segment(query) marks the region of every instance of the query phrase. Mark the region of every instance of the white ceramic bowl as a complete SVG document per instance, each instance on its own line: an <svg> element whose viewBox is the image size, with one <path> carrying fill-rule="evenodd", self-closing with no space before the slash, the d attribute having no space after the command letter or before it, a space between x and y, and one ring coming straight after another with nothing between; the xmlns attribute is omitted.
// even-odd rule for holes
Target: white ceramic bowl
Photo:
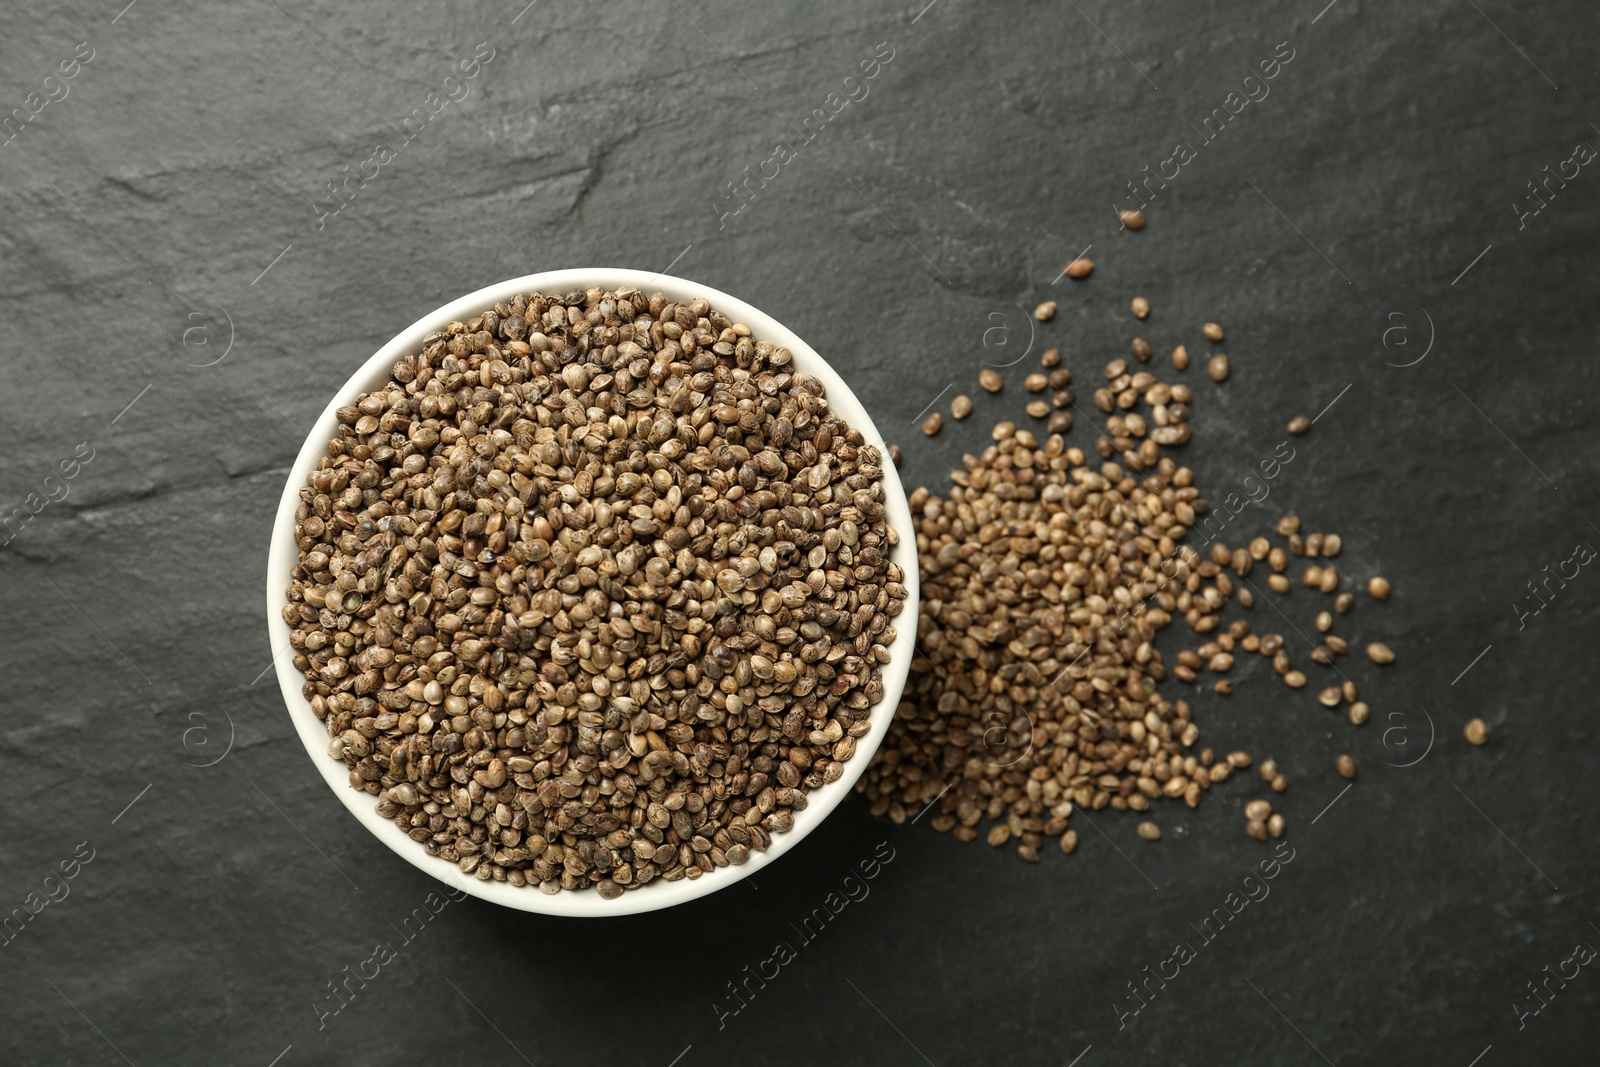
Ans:
<svg viewBox="0 0 1600 1067"><path fill-rule="evenodd" d="M759 871L793 848L848 796L884 738L907 679L914 650L919 586L914 532L906 496L879 430L841 376L806 342L771 316L728 294L680 278L627 269L583 268L533 274L488 286L426 314L383 346L350 377L323 410L296 457L278 508L268 556L266 595L267 619L277 679L294 726L311 759L334 794L367 829L402 858L429 875L474 896L519 910L567 916L615 916L664 908L715 892ZM897 636L882 674L884 697L870 712L871 730L861 738L840 779L808 792L806 809L795 812L792 830L774 836L767 852L752 852L746 864L719 868L697 879L657 880L608 901L592 890L546 894L535 885L519 886L463 875L454 863L430 856L391 821L377 816L374 797L349 786L347 764L326 755L330 737L302 694L303 678L288 653L291 629L281 616L291 569L299 557L293 534L299 490L336 433L336 410L389 381L394 364L403 356L422 351L422 337L454 320L466 320L519 293L563 294L575 288L598 286L610 290L627 284L684 303L701 296L732 319L749 325L754 337L791 349L793 369L822 380L830 408L884 453L883 476L888 521L901 535L890 559L902 569L908 598L895 622Z"/></svg>

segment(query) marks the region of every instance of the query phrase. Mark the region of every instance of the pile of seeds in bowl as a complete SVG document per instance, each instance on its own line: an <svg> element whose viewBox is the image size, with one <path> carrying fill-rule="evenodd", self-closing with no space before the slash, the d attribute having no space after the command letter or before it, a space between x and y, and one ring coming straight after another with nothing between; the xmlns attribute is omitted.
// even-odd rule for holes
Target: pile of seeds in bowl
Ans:
<svg viewBox="0 0 1600 1067"><path fill-rule="evenodd" d="M393 369L393 380L338 411L338 433L301 490L295 532L299 553L283 612L310 703L357 787L424 849L475 876L553 891L594 888L607 899L654 880L693 879L766 849L806 804L807 791L838 779L868 725L906 590L889 554L899 535L886 524L880 452L829 408L821 381L791 369L791 355L698 299L685 303L627 288L523 295L431 334Z"/></svg>
<svg viewBox="0 0 1600 1067"><path fill-rule="evenodd" d="M1029 400L1026 410L1048 435L1002 420L982 453L967 456L944 497L919 487L911 495L921 573L918 657L888 736L858 786L876 813L900 822L932 810L931 825L967 842L982 836L992 847L1013 843L1022 859L1036 862L1046 837L1071 854L1079 839L1068 823L1075 811L1110 808L1144 813L1165 799L1196 807L1211 787L1253 764L1249 752L1198 747L1201 731L1188 700L1169 700L1157 686L1169 676L1156 635L1179 618L1201 637L1200 647L1179 652L1170 674L1191 684L1203 669L1225 676L1245 652L1264 655L1291 689L1308 684L1290 651L1337 675L1317 696L1324 709L1347 704L1350 723L1364 723L1371 712L1336 662L1350 647L1327 610L1315 614L1316 641L1292 624L1292 636L1256 635L1246 619L1223 620L1229 602L1249 610L1263 593L1250 576L1255 562L1266 561L1273 593L1287 594L1290 556L1311 557L1301 581L1345 616L1356 604L1331 562L1343 546L1338 534L1301 534L1299 519L1286 516L1276 527L1288 550L1260 538L1237 550L1212 540L1205 555L1191 545L1211 506L1199 493L1194 472L1167 454L1190 440L1194 391L1136 366L1151 360L1152 345L1135 336L1127 359L1109 361L1088 413L1077 403L1058 348L1047 349L1023 387L1050 400ZM1283 835L1287 820L1262 798L1246 807L1245 831L1259 840ZM1092 425L1097 461L1064 440L1074 413ZM1271 759L1258 766L1264 786L1282 794L1289 781ZM1226 355L1216 351L1204 364L1219 385L1230 373ZM985 367L978 382L989 395L1004 389L999 372ZM1389 646L1374 641L1366 654L1377 665L1395 660ZM950 406L957 421L972 415L974 403L962 394ZM1387 600L1390 584L1376 575L1367 584L1373 600ZM1064 272L1073 279L1087 279L1094 266L1080 258ZM1341 776L1354 778L1355 762L1347 753L1333 762ZM1177 345L1171 363L1179 373L1189 366L1188 348ZM1223 328L1206 322L1200 332L1205 342L1221 342ZM1136 320L1150 315L1150 302L1139 296L1130 305ZM1145 820L1138 836L1159 841L1160 826ZM1296 418L1287 427L1293 436L1308 432L1310 420ZM1047 322L1057 306L1047 301L1033 316ZM1211 687L1221 697L1233 692L1229 677Z"/></svg>

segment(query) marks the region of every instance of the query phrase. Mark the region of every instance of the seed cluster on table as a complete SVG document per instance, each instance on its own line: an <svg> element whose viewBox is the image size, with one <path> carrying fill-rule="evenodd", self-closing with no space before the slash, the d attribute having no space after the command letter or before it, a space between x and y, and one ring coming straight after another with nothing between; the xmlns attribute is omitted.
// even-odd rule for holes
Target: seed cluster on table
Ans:
<svg viewBox="0 0 1600 1067"><path fill-rule="evenodd" d="M918 657L888 737L858 785L874 812L900 822L926 809L936 830L997 846L1014 843L1021 858L1036 862L1047 837L1071 854L1079 839L1070 822L1074 810L1108 808L1148 813L1163 799L1196 807L1210 789L1253 763L1250 753L1202 747L1193 707L1184 699L1169 700L1157 686L1169 676L1190 684L1209 670L1214 694L1228 696L1237 656L1258 652L1292 690L1308 685L1307 671L1336 667L1353 643L1334 627L1357 603L1333 561L1344 547L1338 533L1302 533L1300 519L1288 515L1277 523L1278 546L1262 536L1234 549L1214 541L1203 554L1189 543L1210 506L1195 487L1196 475L1167 452L1191 440L1194 389L1139 368L1153 357L1151 342L1135 336L1127 358L1108 362L1087 414L1077 404L1059 347L1047 349L1023 383L1027 415L1047 420L1043 434L1000 420L983 452L967 456L943 496L921 487L911 494L922 580ZM1255 565L1265 564L1267 587L1281 596L1291 592L1289 570L1293 559L1306 559L1300 584L1331 598L1310 622L1318 638L1255 633L1247 620L1222 618L1227 604L1256 605ZM1257 797L1244 806L1246 832L1260 841L1283 836L1288 822L1270 801ZM1357 727L1372 714L1351 680L1318 691L1322 707L1344 707ZM1156 643L1157 634L1181 618L1202 643L1178 651L1170 669ZM1094 426L1093 456L1065 441L1074 413ZM1221 385L1233 371L1227 354L1213 350L1201 359L1208 378ZM1263 784L1278 795L1288 790L1287 777L1270 758L1257 765ZM988 395L1005 390L998 370L983 368L977 382ZM1375 665L1395 662L1389 645L1372 641L1364 650ZM1365 588L1375 602L1389 599L1389 581L1372 575ZM1063 270L1073 280L1088 279L1095 265L1080 257ZM1340 753L1332 767L1347 780L1357 775L1354 757ZM1182 343L1170 350L1175 372L1189 368L1191 351ZM1214 346L1226 336L1220 324L1206 321L1197 331ZM1128 307L1136 321L1149 320L1152 302L1137 296ZM964 421L975 407L964 393L952 403L951 415ZM1160 841L1160 825L1148 818L1136 827L1141 839ZM1048 300L1033 313L1041 323L1055 317L1059 303ZM1488 730L1476 719L1465 731L1474 744L1484 743ZM1299 415L1287 427L1296 436L1309 432L1312 421ZM1143 215L1123 214L1126 229L1143 229ZM938 433L936 417L923 430Z"/></svg>
<svg viewBox="0 0 1600 1067"><path fill-rule="evenodd" d="M595 888L608 899L658 878L672 881L743 863L791 826L809 791L839 778L884 691L881 674L907 589L889 555L900 534L886 523L880 452L829 408L820 380L792 370L790 351L758 338L701 299L675 304L660 293L593 289L520 296L434 333L393 368L393 380L338 411L338 433L301 490L295 532L299 553L283 611L307 698L357 787L428 852L477 877L547 890Z"/></svg>

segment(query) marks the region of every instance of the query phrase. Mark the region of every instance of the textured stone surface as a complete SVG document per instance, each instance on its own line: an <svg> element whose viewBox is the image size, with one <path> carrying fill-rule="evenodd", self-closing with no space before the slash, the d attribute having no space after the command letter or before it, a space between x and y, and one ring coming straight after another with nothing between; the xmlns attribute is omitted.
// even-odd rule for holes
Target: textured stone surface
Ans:
<svg viewBox="0 0 1600 1067"><path fill-rule="evenodd" d="M1599 538L1592 431L1600 178L1587 166L1535 216L1527 185L1597 136L1594 13L1582 3L1245 4L841 3L767 12L718 0L610 4L473 2L426 10L291 0L230 6L118 0L15 11L0 42L0 114L20 107L82 40L94 55L0 156L1 508L19 507L83 441L94 456L0 554L3 785L0 908L18 908L86 840L94 857L0 953L0 1043L5 1063L720 1063L1472 1063L1592 1062L1600 979L1585 969L1519 1029L1515 998L1582 940L1597 944L1592 655L1600 582L1589 566L1518 627L1526 583ZM407 945L395 928L434 886L365 834L316 778L270 681L261 597L268 524L301 432L354 367L395 331L446 299L510 275L589 263L665 270L737 293L789 323L840 367L907 457L907 481L932 485L1021 403L1020 379L1044 346L1059 343L1083 388L1134 333L1192 349L1198 435L1187 457L1219 500L1284 438L1283 422L1332 404L1278 480L1225 536L1241 543L1288 510L1344 536L1342 571L1391 577L1394 599L1358 607L1345 631L1398 649L1392 668L1348 661L1374 712L1359 732L1248 662L1232 698L1194 697L1207 742L1276 758L1287 771L1292 864L1135 1017L1125 984L1156 968L1267 852L1241 833L1253 776L1213 793L1198 812L1162 807L1160 844L1139 842L1131 818L1097 814L1076 855L1032 864L845 806L774 871L689 907L609 922L564 922L453 903ZM485 40L494 58L320 230L315 205L399 126ZM724 183L752 174L882 41L894 57L737 215ZM1197 146L1136 233L1117 233L1112 206L1181 139ZM894 857L813 943L795 929L885 840ZM1195 129L1283 41L1294 59L1208 144ZM323 1029L315 1005L382 940L399 952ZM1015 361L1030 343L1026 310L1048 294L1062 302L996 398L974 388L980 366ZM975 417L924 440L918 415L948 384L977 398ZM1201 374L1201 321L1222 321L1234 374L1219 388ZM796 954L735 1015L731 990L787 940ZM1051 284L1065 260L1092 243L1093 279ZM1481 751L1459 736L1473 714L1494 730ZM1345 750L1362 766L1348 794L1332 763ZM1310 597L1297 591L1283 607L1309 633ZM1155 309L1137 329L1126 308L1137 293ZM1270 607L1256 607L1259 629L1285 629Z"/></svg>

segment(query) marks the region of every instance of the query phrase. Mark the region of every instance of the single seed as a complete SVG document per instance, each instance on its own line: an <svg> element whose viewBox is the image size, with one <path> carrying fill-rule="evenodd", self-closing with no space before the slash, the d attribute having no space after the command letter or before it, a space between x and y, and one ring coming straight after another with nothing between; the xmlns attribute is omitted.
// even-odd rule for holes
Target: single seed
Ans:
<svg viewBox="0 0 1600 1067"><path fill-rule="evenodd" d="M1030 393L1038 393L1043 391L1048 385L1048 376L1042 373L1035 372L1030 374L1025 378L1024 385L1025 390Z"/></svg>
<svg viewBox="0 0 1600 1067"><path fill-rule="evenodd" d="M1280 773L1274 777L1270 784L1270 788L1274 791L1280 793L1285 792L1288 787L1288 782L1287 777Z"/></svg>
<svg viewBox="0 0 1600 1067"><path fill-rule="evenodd" d="M1141 211L1134 209L1123 209L1118 212L1121 225L1130 230L1140 230L1146 225L1146 218Z"/></svg>
<svg viewBox="0 0 1600 1067"><path fill-rule="evenodd" d="M1252 558L1257 561L1265 560L1270 550L1271 546L1266 537L1257 537L1252 539L1248 546L1249 552Z"/></svg>
<svg viewBox="0 0 1600 1067"><path fill-rule="evenodd" d="M1186 369L1189 363L1189 355L1185 346L1179 345L1173 349L1171 356L1171 361L1175 369L1180 370Z"/></svg>
<svg viewBox="0 0 1600 1067"><path fill-rule="evenodd" d="M1051 410L1049 403L1043 400L1035 400L1028 403L1025 408L1027 414L1036 419L1042 419L1049 415Z"/></svg>
<svg viewBox="0 0 1600 1067"><path fill-rule="evenodd" d="M1063 434L1071 430L1072 422L1072 413L1067 411L1055 411L1049 417L1047 425L1048 432L1055 434Z"/></svg>
<svg viewBox="0 0 1600 1067"><path fill-rule="evenodd" d="M1147 841L1156 841L1160 839L1161 835L1161 831L1159 827L1156 823L1149 821L1144 821L1138 824L1137 831L1138 835L1143 839Z"/></svg>
<svg viewBox="0 0 1600 1067"><path fill-rule="evenodd" d="M1322 547L1322 554L1327 557L1335 557L1339 555L1342 550L1342 539L1340 535L1336 534L1329 534L1325 536Z"/></svg>
<svg viewBox="0 0 1600 1067"><path fill-rule="evenodd" d="M1354 594L1347 592L1342 592L1336 597L1335 604L1335 611L1340 615L1348 614L1350 610L1354 607L1355 599Z"/></svg>
<svg viewBox="0 0 1600 1067"><path fill-rule="evenodd" d="M897 444L891 444L889 447L889 454L892 462L897 469L901 468L903 461L903 449Z"/></svg>
<svg viewBox="0 0 1600 1067"><path fill-rule="evenodd" d="M1056 302L1052 301L1044 301L1037 305L1033 313L1033 317L1040 322L1048 321L1055 315L1057 308Z"/></svg>
<svg viewBox="0 0 1600 1067"><path fill-rule="evenodd" d="M963 394L955 397L951 404L951 415L958 420L963 420L971 414L973 409L973 403L967 395Z"/></svg>
<svg viewBox="0 0 1600 1067"><path fill-rule="evenodd" d="M1337 706L1341 702L1342 696L1340 688L1336 686L1325 688L1318 693L1318 701L1325 707L1332 708Z"/></svg>
<svg viewBox="0 0 1600 1067"><path fill-rule="evenodd" d="M1482 719L1475 717L1467 722L1464 729L1464 734L1469 743L1478 746L1484 745L1488 739L1488 727Z"/></svg>
<svg viewBox="0 0 1600 1067"><path fill-rule="evenodd" d="M1268 576L1268 585L1276 592L1282 594L1288 593L1290 589L1290 583L1286 576L1275 573Z"/></svg>
<svg viewBox="0 0 1600 1067"><path fill-rule="evenodd" d="M1088 277L1092 272L1094 268L1093 262L1084 258L1078 258L1069 263L1065 268L1065 273L1069 278L1080 280Z"/></svg>
<svg viewBox="0 0 1600 1067"><path fill-rule="evenodd" d="M1364 701L1356 701L1349 706L1348 715L1350 722L1354 725L1360 725L1368 721L1370 714L1369 706Z"/></svg>
<svg viewBox="0 0 1600 1067"><path fill-rule="evenodd" d="M1284 682L1292 688L1301 688L1306 684L1307 680L1305 675L1301 672L1297 670L1291 670L1283 676Z"/></svg>
<svg viewBox="0 0 1600 1067"><path fill-rule="evenodd" d="M1130 342L1130 353L1140 362L1148 362L1151 357L1151 348L1148 342L1142 338L1136 337Z"/></svg>
<svg viewBox="0 0 1600 1067"><path fill-rule="evenodd" d="M922 422L922 430L924 434L931 437L939 433L942 427L942 418L938 412L933 412Z"/></svg>
<svg viewBox="0 0 1600 1067"><path fill-rule="evenodd" d="M1368 656L1374 663L1385 665L1395 661L1395 653L1391 648L1382 642L1374 642L1367 645L1366 650Z"/></svg>
<svg viewBox="0 0 1600 1067"><path fill-rule="evenodd" d="M1228 357L1224 354L1218 353L1208 361L1207 372L1214 381L1221 382L1229 376L1229 364Z"/></svg>
<svg viewBox="0 0 1600 1067"><path fill-rule="evenodd" d="M1047 368L1057 367L1061 361L1061 353L1059 348L1052 347L1045 350L1041 355L1041 365Z"/></svg>
<svg viewBox="0 0 1600 1067"><path fill-rule="evenodd" d="M1258 798L1248 802L1245 806L1244 811L1247 819L1263 821L1267 819L1272 812L1272 806L1269 800Z"/></svg>
<svg viewBox="0 0 1600 1067"><path fill-rule="evenodd" d="M1319 588L1323 593L1333 593L1337 591L1339 583L1339 575L1336 568L1331 566L1323 568Z"/></svg>
<svg viewBox="0 0 1600 1067"><path fill-rule="evenodd" d="M990 829L985 840L992 847L998 847L1006 843L1012 834L1007 824L997 824Z"/></svg>
<svg viewBox="0 0 1600 1067"><path fill-rule="evenodd" d="M1283 815L1275 813L1267 821L1266 825L1267 831L1271 838L1277 839L1282 837L1286 829L1286 821Z"/></svg>
<svg viewBox="0 0 1600 1067"><path fill-rule="evenodd" d="M1131 311L1135 317L1142 320L1148 316L1150 309L1149 301L1142 297L1135 297L1131 302Z"/></svg>
<svg viewBox="0 0 1600 1067"><path fill-rule="evenodd" d="M1348 679L1341 685L1341 694L1346 702L1353 702L1357 701L1358 691L1354 682Z"/></svg>
<svg viewBox="0 0 1600 1067"><path fill-rule="evenodd" d="M1278 774L1278 766L1274 760L1268 759L1260 765L1259 772L1263 780L1269 782L1273 780Z"/></svg>
<svg viewBox="0 0 1600 1067"><path fill-rule="evenodd" d="M1368 583L1368 592L1374 599L1382 601L1388 600L1390 593L1390 583L1384 578L1380 576L1373 576Z"/></svg>
<svg viewBox="0 0 1600 1067"><path fill-rule="evenodd" d="M1224 334L1222 328L1217 324L1213 322L1208 322L1203 325L1202 330L1204 336L1209 340L1215 342L1220 342L1223 338Z"/></svg>
<svg viewBox="0 0 1600 1067"><path fill-rule="evenodd" d="M979 384L986 392L997 393L1002 389L1003 381L999 373L991 368L986 368L979 373Z"/></svg>
<svg viewBox="0 0 1600 1067"><path fill-rule="evenodd" d="M1246 824L1246 832L1248 836L1257 841L1266 841L1268 838L1268 833L1267 822L1260 820L1248 820Z"/></svg>
<svg viewBox="0 0 1600 1067"><path fill-rule="evenodd" d="M1287 427L1288 432L1294 435L1302 435L1309 431L1311 427L1311 420L1302 415L1294 417L1288 422Z"/></svg>
<svg viewBox="0 0 1600 1067"><path fill-rule="evenodd" d="M1068 830L1061 835L1059 842L1059 846L1062 853L1070 855L1077 848L1078 836L1075 830Z"/></svg>

